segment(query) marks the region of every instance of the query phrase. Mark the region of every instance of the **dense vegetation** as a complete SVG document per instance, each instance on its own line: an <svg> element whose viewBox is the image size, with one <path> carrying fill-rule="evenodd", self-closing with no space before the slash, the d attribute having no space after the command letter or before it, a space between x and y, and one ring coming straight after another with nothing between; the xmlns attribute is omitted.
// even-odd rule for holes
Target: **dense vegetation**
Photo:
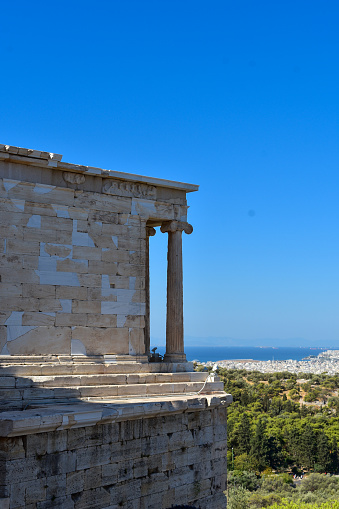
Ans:
<svg viewBox="0 0 339 509"><path fill-rule="evenodd" d="M256 476L254 472L240 471L234 471L229 473L228 480L229 485L228 492L228 509L257 509L261 508L282 509L339 509L339 477L313 473L303 479L301 482L294 484L292 478L286 474L265 474L261 476Z"/></svg>
<svg viewBox="0 0 339 509"><path fill-rule="evenodd" d="M224 382L226 392L232 394L234 402L228 410L228 509L256 509L268 507L272 509L339 509L339 477L331 475L339 472L338 444L339 440L339 374L335 376L306 374L295 375L288 372L272 373L249 372L245 370L231 370L221 369L217 372Z"/></svg>
<svg viewBox="0 0 339 509"><path fill-rule="evenodd" d="M287 372L271 373L248 372L244 370L220 370L219 374L224 382L226 392L232 393L234 402L229 408L228 417L228 464L231 469L256 471L261 472L268 468L278 471L290 470L296 473L301 470L323 473L328 472L337 473L339 468L338 452L339 430L339 399L337 393L339 386L339 376L303 374L298 376Z"/></svg>

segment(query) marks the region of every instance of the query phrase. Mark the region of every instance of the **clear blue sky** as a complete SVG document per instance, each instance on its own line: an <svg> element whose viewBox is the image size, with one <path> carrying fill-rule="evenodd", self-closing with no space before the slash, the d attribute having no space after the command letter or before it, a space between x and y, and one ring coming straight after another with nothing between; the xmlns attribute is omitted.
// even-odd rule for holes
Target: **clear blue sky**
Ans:
<svg viewBox="0 0 339 509"><path fill-rule="evenodd" d="M310 344L339 346L339 178L338 174L339 146L339 1L290 0L264 1L135 0L31 2L11 0L1 7L0 142L61 153L66 161L200 184L200 192L189 194L189 217L195 232L184 238L185 274L185 328L187 340L206 344L206 337L231 338L237 344ZM152 334L156 345L165 336L166 237L159 232L152 241Z"/></svg>

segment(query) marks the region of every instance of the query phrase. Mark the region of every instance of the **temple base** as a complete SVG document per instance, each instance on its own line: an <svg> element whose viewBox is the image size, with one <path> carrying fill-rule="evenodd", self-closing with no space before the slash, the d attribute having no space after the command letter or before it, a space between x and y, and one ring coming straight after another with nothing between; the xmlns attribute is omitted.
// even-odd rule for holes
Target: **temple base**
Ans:
<svg viewBox="0 0 339 509"><path fill-rule="evenodd" d="M186 355L185 353L166 353L164 356L164 360L162 360L166 363L180 363L187 362Z"/></svg>

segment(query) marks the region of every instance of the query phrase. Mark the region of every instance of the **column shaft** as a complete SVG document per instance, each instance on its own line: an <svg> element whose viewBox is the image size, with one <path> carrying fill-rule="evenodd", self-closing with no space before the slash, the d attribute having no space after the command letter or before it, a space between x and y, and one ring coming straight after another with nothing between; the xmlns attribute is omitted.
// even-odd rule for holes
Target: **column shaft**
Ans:
<svg viewBox="0 0 339 509"><path fill-rule="evenodd" d="M147 235L146 240L146 246L145 269L145 354L148 355L150 354L150 281L149 258L149 238Z"/></svg>
<svg viewBox="0 0 339 509"><path fill-rule="evenodd" d="M150 356L150 277L149 254L149 237L155 235L156 231L153 227L148 227L147 225L146 230L146 241L145 264L145 327L144 332L145 354Z"/></svg>
<svg viewBox="0 0 339 509"><path fill-rule="evenodd" d="M167 304L166 327L166 353L163 361L173 363L186 361L186 356L184 352L184 338L183 315L183 273L182 250L182 230L189 234L193 232L192 226L185 222L173 220L164 222L161 227L161 232L168 232L167 279Z"/></svg>
<svg viewBox="0 0 339 509"><path fill-rule="evenodd" d="M171 357L172 363L176 357L179 361L185 360L184 347L183 316L183 276L182 253L182 231L177 231L173 232L168 232L168 257L167 280L167 304L166 327L166 356L165 360Z"/></svg>

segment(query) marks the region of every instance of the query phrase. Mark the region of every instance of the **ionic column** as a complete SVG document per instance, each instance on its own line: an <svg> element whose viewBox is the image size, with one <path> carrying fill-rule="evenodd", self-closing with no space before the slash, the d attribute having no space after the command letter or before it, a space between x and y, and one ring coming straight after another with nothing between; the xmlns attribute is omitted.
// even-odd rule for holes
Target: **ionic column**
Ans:
<svg viewBox="0 0 339 509"><path fill-rule="evenodd" d="M167 279L167 303L166 326L166 353L164 357L164 362L186 362L186 357L184 350L183 310L183 275L182 252L182 230L187 234L192 234L193 228L189 223L178 221L166 221L160 227L162 233L168 232Z"/></svg>
<svg viewBox="0 0 339 509"><path fill-rule="evenodd" d="M156 230L152 227L146 226L146 245L145 268L145 330L145 335L144 339L145 345L145 354L148 355L150 354L150 275L149 252L149 237L156 235Z"/></svg>

